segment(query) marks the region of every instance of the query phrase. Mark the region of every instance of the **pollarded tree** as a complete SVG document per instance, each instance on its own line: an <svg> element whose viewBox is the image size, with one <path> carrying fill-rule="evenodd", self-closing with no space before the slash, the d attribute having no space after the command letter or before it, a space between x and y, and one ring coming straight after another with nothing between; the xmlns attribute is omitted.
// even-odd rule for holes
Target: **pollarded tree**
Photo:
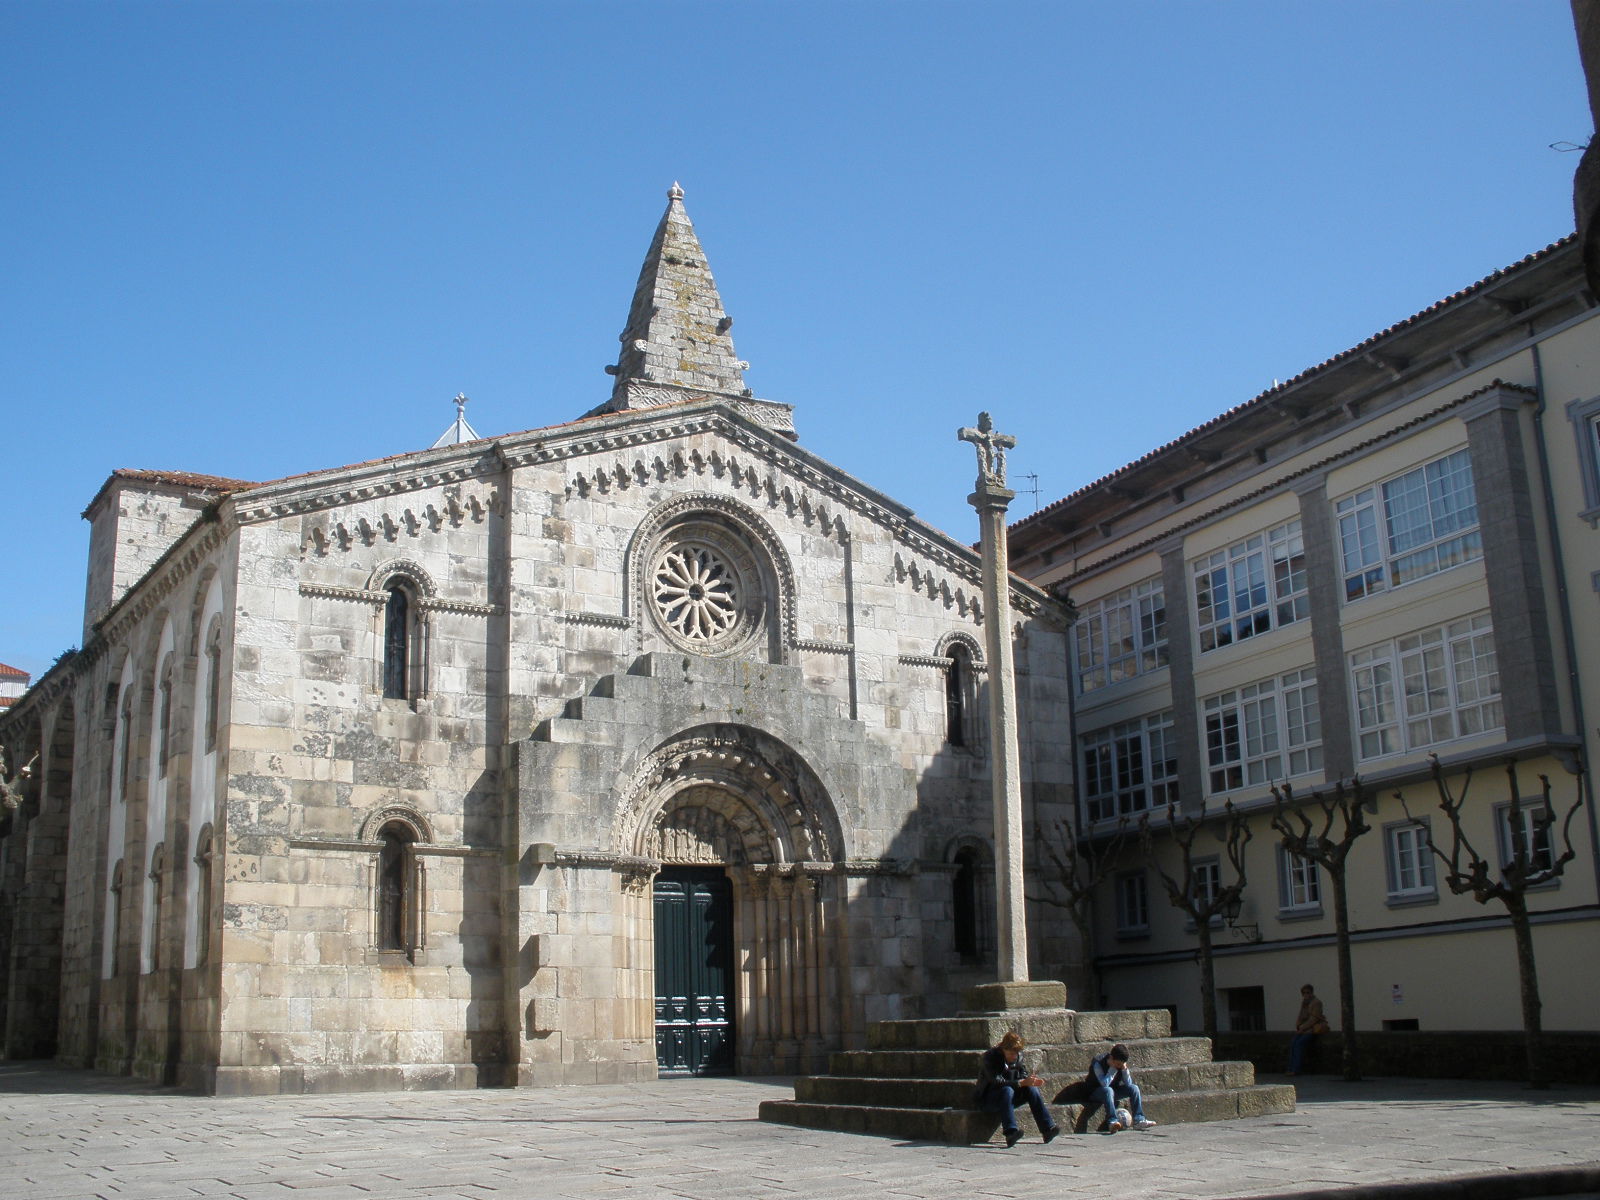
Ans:
<svg viewBox="0 0 1600 1200"><path fill-rule="evenodd" d="M1450 851L1441 850L1426 822L1414 818L1434 856L1444 865L1446 883L1454 895L1470 895L1481 905L1497 900L1506 908L1513 931L1519 974L1529 1087L1548 1088L1549 1080L1545 1063L1540 1000L1527 892L1562 877L1566 864L1576 858L1569 829L1584 800L1580 767L1573 804L1560 819L1552 801L1552 784L1547 776L1539 775L1543 796L1525 805L1520 792L1515 759L1506 760L1510 799L1504 811L1504 830L1509 859L1498 867L1474 846L1464 827L1463 816L1472 775L1471 768L1464 770L1458 795L1451 792L1437 755L1431 755L1431 774L1439 800L1438 806L1450 827ZM1555 853L1554 830L1559 820L1563 847L1559 855ZM1408 817L1412 817L1402 794L1396 793Z"/></svg>
<svg viewBox="0 0 1600 1200"><path fill-rule="evenodd" d="M1328 875L1335 920L1343 1077L1352 1082L1361 1078L1355 1033L1354 991L1347 895L1348 856L1355 841L1372 830L1364 815L1375 807L1373 799L1358 777L1351 779L1348 789L1343 780L1337 782L1331 796L1314 791L1307 801L1296 800L1291 785L1273 786L1274 808L1271 825L1287 852L1300 860L1316 864ZM1315 806L1321 817L1314 821L1308 810Z"/></svg>
<svg viewBox="0 0 1600 1200"><path fill-rule="evenodd" d="M1037 900L1066 911L1087 954L1092 946L1093 896L1116 862L1129 832L1125 817L1108 838L1091 840L1080 837L1071 820L1057 821L1053 837L1040 838L1051 868L1046 888ZM1085 977L1098 997L1098 978L1093 968L1091 954Z"/></svg>
<svg viewBox="0 0 1600 1200"><path fill-rule="evenodd" d="M1180 870L1174 875L1161 866L1154 852L1154 836L1147 812L1139 823L1140 844L1147 860L1156 865L1171 904L1187 914L1194 923L1199 941L1197 952L1201 978L1200 982L1204 1033L1215 1037L1217 1026L1212 938L1212 922L1237 904L1246 884L1245 849L1253 835L1248 823L1228 801L1225 805L1217 835L1234 876L1233 883L1222 884L1220 862L1196 861L1195 846L1202 828L1209 824L1204 803L1196 815L1180 815L1172 803L1167 806L1168 823L1165 830L1179 853Z"/></svg>

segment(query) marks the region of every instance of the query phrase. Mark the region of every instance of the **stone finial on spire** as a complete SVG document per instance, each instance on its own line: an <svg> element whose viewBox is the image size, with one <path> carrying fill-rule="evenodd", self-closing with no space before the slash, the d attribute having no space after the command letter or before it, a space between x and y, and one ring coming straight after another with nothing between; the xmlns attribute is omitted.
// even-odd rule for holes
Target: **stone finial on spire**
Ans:
<svg viewBox="0 0 1600 1200"><path fill-rule="evenodd" d="M646 255L633 296L617 362L605 370L616 378L610 400L594 412L631 411L698 397L721 396L738 401L742 413L792 438L793 422L788 407L755 400L742 377L749 364L738 359L729 332L734 321L726 313L703 250L682 202L684 189L675 181L667 193L668 203Z"/></svg>

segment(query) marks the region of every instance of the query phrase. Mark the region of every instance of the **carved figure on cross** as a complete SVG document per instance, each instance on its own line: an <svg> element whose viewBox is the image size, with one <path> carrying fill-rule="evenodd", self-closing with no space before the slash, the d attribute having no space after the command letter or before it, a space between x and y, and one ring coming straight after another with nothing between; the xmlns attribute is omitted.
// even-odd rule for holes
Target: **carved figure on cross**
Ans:
<svg viewBox="0 0 1600 1200"><path fill-rule="evenodd" d="M1005 451L1016 446L1015 437L995 432L990 414L986 411L980 413L976 428L966 427L958 431L958 438L974 444L978 455L979 473L979 484L1004 487L1006 482Z"/></svg>

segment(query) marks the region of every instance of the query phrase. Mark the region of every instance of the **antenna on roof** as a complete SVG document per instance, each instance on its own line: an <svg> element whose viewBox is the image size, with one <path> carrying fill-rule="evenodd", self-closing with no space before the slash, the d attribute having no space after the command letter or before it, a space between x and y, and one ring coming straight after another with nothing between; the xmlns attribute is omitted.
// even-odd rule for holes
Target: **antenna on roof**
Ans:
<svg viewBox="0 0 1600 1200"><path fill-rule="evenodd" d="M1021 473L1018 477L1032 482L1032 486L1020 489L1024 492L1030 493L1033 499L1033 511L1037 512L1039 508L1040 489L1038 485L1038 473Z"/></svg>

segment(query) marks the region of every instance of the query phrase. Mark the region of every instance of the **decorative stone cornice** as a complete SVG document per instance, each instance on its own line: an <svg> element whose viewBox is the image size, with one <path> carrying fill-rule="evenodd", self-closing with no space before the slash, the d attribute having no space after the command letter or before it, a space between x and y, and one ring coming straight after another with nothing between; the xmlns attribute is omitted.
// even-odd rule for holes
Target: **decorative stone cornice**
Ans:
<svg viewBox="0 0 1600 1200"><path fill-rule="evenodd" d="M380 607L387 603L388 591L355 588L313 583L300 583L299 593L308 597L344 600ZM503 605L486 604L428 596L415 600L415 607L421 611L490 616L503 614L505 610Z"/></svg>
<svg viewBox="0 0 1600 1200"><path fill-rule="evenodd" d="M631 627L632 622L629 617L621 615L571 611L560 613L560 620L572 624L624 629Z"/></svg>
<svg viewBox="0 0 1600 1200"><path fill-rule="evenodd" d="M855 648L854 643L844 642L838 642L814 639L797 639L792 643L796 649L826 653L849 654L853 652Z"/></svg>

